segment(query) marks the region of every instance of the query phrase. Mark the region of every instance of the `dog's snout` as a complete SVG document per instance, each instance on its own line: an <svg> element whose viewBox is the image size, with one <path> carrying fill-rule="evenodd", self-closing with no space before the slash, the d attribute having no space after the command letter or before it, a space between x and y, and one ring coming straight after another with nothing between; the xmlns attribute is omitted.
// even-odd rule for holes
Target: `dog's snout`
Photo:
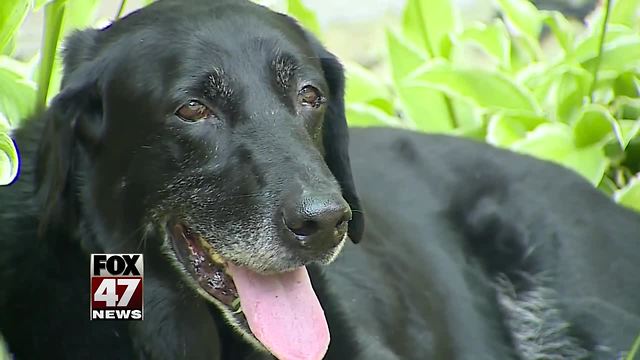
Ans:
<svg viewBox="0 0 640 360"><path fill-rule="evenodd" d="M283 207L283 219L286 226L289 230L299 240L302 245L319 249L327 249L336 246L342 239L347 229L348 222L352 216L350 207L340 194L310 194L287 199Z"/></svg>

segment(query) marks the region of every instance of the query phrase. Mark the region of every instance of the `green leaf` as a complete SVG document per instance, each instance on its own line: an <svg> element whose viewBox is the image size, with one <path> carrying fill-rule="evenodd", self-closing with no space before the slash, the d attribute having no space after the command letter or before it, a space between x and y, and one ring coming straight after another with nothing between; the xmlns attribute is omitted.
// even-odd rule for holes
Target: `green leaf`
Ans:
<svg viewBox="0 0 640 360"><path fill-rule="evenodd" d="M578 114L588 95L592 81L592 74L576 65L562 64L550 68L543 66L534 65L529 67L521 73L522 80L528 88L532 89L534 95L537 100L554 121L571 122Z"/></svg>
<svg viewBox="0 0 640 360"><path fill-rule="evenodd" d="M45 15L47 30L45 34L45 44L43 50L43 61L39 70L38 86L39 90L38 99L38 105L42 106L55 96L59 90L62 71L62 57L60 45L63 39L73 31L79 29L83 29L92 26L95 22L97 9L100 2L99 0L53 0L46 5L45 10Z"/></svg>
<svg viewBox="0 0 640 360"><path fill-rule="evenodd" d="M531 132L523 139L512 144L511 149L515 151L534 156L539 158L557 163L573 170L580 174L591 182L594 186L599 184L603 177L605 172L609 165L609 161L605 155L602 146L594 146L579 148L575 147L572 129L568 125L560 123L544 123Z"/></svg>
<svg viewBox="0 0 640 360"><path fill-rule="evenodd" d="M501 20L495 20L492 24L488 26L481 24L469 27L456 38L459 41L468 41L476 44L488 55L495 59L505 71L511 68L511 45L509 35L507 30Z"/></svg>
<svg viewBox="0 0 640 360"><path fill-rule="evenodd" d="M4 132L0 132L0 186L7 185L11 183L15 178L17 176L19 165L18 153L11 138Z"/></svg>
<svg viewBox="0 0 640 360"><path fill-rule="evenodd" d="M635 82L636 78L636 74L630 71L622 74L616 78L613 85L615 93L617 97L621 97L636 98L640 96L640 92L639 92Z"/></svg>
<svg viewBox="0 0 640 360"><path fill-rule="evenodd" d="M427 61L426 54L413 46L400 33L387 30L387 44L392 76L402 112L404 122L427 132L449 132L453 127L445 98L441 92L436 90L410 86L406 85L406 78Z"/></svg>
<svg viewBox="0 0 640 360"><path fill-rule="evenodd" d="M609 20L609 24L618 24L625 25L629 27L633 27L637 26L639 19L638 15L640 10L640 0L614 0Z"/></svg>
<svg viewBox="0 0 640 360"><path fill-rule="evenodd" d="M386 85L381 80L381 79L369 70L358 64L353 62L345 62L344 64L346 76L346 82L345 99L347 103L353 103L360 102L365 103L379 99L382 99L390 103L391 101L391 95L389 90Z"/></svg>
<svg viewBox="0 0 640 360"><path fill-rule="evenodd" d="M636 176L623 188L617 191L614 195L614 199L620 204L635 210L640 211L640 176ZM639 345L636 344L634 347L636 352Z"/></svg>
<svg viewBox="0 0 640 360"><path fill-rule="evenodd" d="M409 0L405 8L403 19L403 26L404 32L408 38L416 44L423 47L429 55L433 57L438 56L448 58L450 51L449 35L458 31L460 20L455 8L451 0L440 0L436 1L424 0Z"/></svg>
<svg viewBox="0 0 640 360"><path fill-rule="evenodd" d="M418 68L428 61L428 58L426 54L413 46L401 33L389 29L386 31L387 43L387 48L392 76L395 83L397 84L401 82Z"/></svg>
<svg viewBox="0 0 640 360"><path fill-rule="evenodd" d="M321 36L321 29L318 21L316 15L303 4L301 0L287 0L287 13L297 19L304 27L312 32L317 36Z"/></svg>
<svg viewBox="0 0 640 360"><path fill-rule="evenodd" d="M30 0L4 0L0 2L0 49L4 49L5 47L13 37L19 28L27 14L30 6Z"/></svg>
<svg viewBox="0 0 640 360"><path fill-rule="evenodd" d="M544 17L530 1L526 0L497 0L499 7L506 16L506 21L511 27L517 31L517 34L525 40L527 46L531 52L537 55L541 53L538 43L538 38L542 29Z"/></svg>
<svg viewBox="0 0 640 360"><path fill-rule="evenodd" d="M403 124L398 119L387 114L387 113L376 107L368 104L360 103L351 103L346 105L346 114L349 126L354 127L386 126L400 127Z"/></svg>
<svg viewBox="0 0 640 360"><path fill-rule="evenodd" d="M446 100L442 92L433 89L421 87L417 87L404 84L400 84L396 89L398 92L400 104L405 120L417 128L422 131L434 133L446 133L451 131L454 127Z"/></svg>
<svg viewBox="0 0 640 360"><path fill-rule="evenodd" d="M14 126L26 117L30 115L33 110L33 106L35 102L35 85L31 82L25 79L19 74L7 68L0 67L0 113L4 115L8 122Z"/></svg>
<svg viewBox="0 0 640 360"><path fill-rule="evenodd" d="M637 69L640 65L640 35L628 36L619 38L606 44L603 49L598 75L599 79L614 79L624 72ZM582 63L583 67L592 73L596 65L597 61L596 56Z"/></svg>
<svg viewBox="0 0 640 360"><path fill-rule="evenodd" d="M524 88L519 86L510 79L500 73L487 71L479 69L467 69L457 68L447 63L439 62L425 65L413 74L410 84L417 87L422 86L442 91L449 95L465 99L486 110L492 111L505 110L522 110L537 113L539 109L532 95Z"/></svg>
<svg viewBox="0 0 640 360"><path fill-rule="evenodd" d="M616 119L611 114L608 109L603 106L595 104L591 104L583 109L580 116L573 126L575 145L580 148L596 145L602 146L606 142L615 136L621 146L624 147L621 128Z"/></svg>
<svg viewBox="0 0 640 360"><path fill-rule="evenodd" d="M613 112L616 118L621 119L640 119L640 98L636 97L619 96L614 100L613 107Z"/></svg>
<svg viewBox="0 0 640 360"><path fill-rule="evenodd" d="M532 131L541 124L547 122L545 118L532 113L522 112L505 112L494 115L490 118L487 131L486 141L491 144L498 146L507 147L520 140L525 138L528 132Z"/></svg>
<svg viewBox="0 0 640 360"><path fill-rule="evenodd" d="M548 26L565 53L570 53L573 51L575 44L573 28L569 22L563 14L557 11L544 11L542 12L544 24Z"/></svg>
<svg viewBox="0 0 640 360"><path fill-rule="evenodd" d="M625 150L631 141L633 139L640 134L640 119L638 120L619 120L621 130L622 134L622 149Z"/></svg>
<svg viewBox="0 0 640 360"><path fill-rule="evenodd" d="M582 40L576 47L574 52L570 54L566 61L586 62L598 56L600 37L600 30L592 26L591 33ZM605 37L605 45L617 41L625 42L638 36L635 31L628 27L614 24L610 24L607 28L607 31Z"/></svg>
<svg viewBox="0 0 640 360"><path fill-rule="evenodd" d="M34 12L39 10L42 7L53 1L54 0L34 0L33 3L33 10Z"/></svg>

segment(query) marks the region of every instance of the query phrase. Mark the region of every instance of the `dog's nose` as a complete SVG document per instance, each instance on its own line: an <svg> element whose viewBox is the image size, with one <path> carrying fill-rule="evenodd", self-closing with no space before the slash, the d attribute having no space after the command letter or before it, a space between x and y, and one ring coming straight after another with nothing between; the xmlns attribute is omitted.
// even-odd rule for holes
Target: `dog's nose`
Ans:
<svg viewBox="0 0 640 360"><path fill-rule="evenodd" d="M284 222L287 227L303 245L317 249L329 249L337 245L343 238L347 230L348 222L351 218L351 209L347 203L340 194L320 194L306 195L306 194L296 199L288 199L283 208L283 214Z"/></svg>

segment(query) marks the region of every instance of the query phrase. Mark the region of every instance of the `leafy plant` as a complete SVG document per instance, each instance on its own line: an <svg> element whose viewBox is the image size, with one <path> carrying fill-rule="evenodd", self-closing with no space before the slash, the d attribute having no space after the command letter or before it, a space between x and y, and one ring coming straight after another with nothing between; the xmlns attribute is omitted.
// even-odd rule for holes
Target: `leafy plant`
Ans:
<svg viewBox="0 0 640 360"><path fill-rule="evenodd" d="M433 133L444 133L470 137L522 153L553 161L576 171L622 204L640 210L640 99L640 31L638 17L640 0L606 1L587 26L573 24L559 12L539 10L527 0L495 0L503 16L487 24L462 24L453 1L408 0L401 26L387 30L387 58L391 72L384 78L358 65L348 63L348 118L352 126L395 126Z"/></svg>
<svg viewBox="0 0 640 360"><path fill-rule="evenodd" d="M43 109L48 101L58 92L61 66L59 54L61 40L71 31L95 23L95 11L99 2L98 0L13 0L0 2L0 173L0 185L10 184L18 174L19 162L18 153L14 143L9 136L9 131L35 111ZM30 61L25 62L19 61L11 56L15 50L16 34L29 11L39 14L43 13L45 21L45 29L40 53Z"/></svg>

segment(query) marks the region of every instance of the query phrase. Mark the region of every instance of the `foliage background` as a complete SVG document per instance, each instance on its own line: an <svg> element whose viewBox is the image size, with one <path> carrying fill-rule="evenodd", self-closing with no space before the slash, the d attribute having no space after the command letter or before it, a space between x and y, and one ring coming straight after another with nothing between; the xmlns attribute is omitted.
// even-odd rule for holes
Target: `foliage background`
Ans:
<svg viewBox="0 0 640 360"><path fill-rule="evenodd" d="M407 0L401 19L386 27L382 44L384 55L378 67L346 60L348 118L351 126L390 126L466 137L559 163L574 170L622 205L640 210L640 0L605 0L583 23L569 20L561 12L540 10L526 0L492 0L498 15L485 22L464 21L452 0ZM10 135L11 131L32 114L42 110L58 90L60 81L60 51L63 38L72 30L97 25L96 10L102 1L96 0L1 0L0 5L0 185L10 184L18 174L19 156ZM44 17L45 24L40 52L28 61L16 59L17 33L29 12ZM287 0L278 10L287 11L323 40L330 40L315 15L299 0ZM121 16L127 2L123 0L113 18ZM640 343L640 338L628 358L632 358ZM348 33L331 35L349 37ZM0 359L4 355L0 344Z"/></svg>

